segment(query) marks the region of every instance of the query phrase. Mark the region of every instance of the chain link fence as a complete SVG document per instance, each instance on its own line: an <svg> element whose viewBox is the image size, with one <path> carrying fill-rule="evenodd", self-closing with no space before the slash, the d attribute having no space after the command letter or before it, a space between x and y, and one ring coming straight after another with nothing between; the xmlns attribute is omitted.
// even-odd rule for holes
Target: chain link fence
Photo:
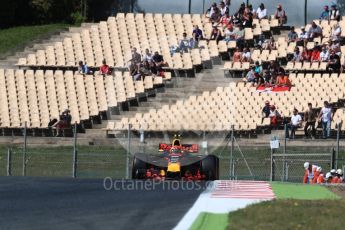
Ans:
<svg viewBox="0 0 345 230"><path fill-rule="evenodd" d="M124 178L130 178L133 155L129 153L127 147L130 146L130 153L142 152L140 153L158 154L158 145L142 144L139 136L133 135L131 140L127 137L114 139L113 144L109 145L96 144L84 146L76 145L77 141L70 139L70 144L63 146L34 146L28 141L28 146L21 144L0 147L0 176L12 175L17 176L25 175L30 176L66 177L99 178L110 177L119 179ZM220 159L219 170L220 179L271 180L278 181L301 182L304 174L303 162L307 161L322 167L325 173L334 167L343 168L345 161L345 146L340 139L339 152L337 152L337 142L327 142L321 143L317 140L304 141L299 144L295 142L285 142L285 138L277 137L281 145L278 149L272 151L269 141L262 142L236 137L228 137L214 144L218 137L201 135L199 139L194 139L192 143L208 142L207 149L200 148L200 155L205 153L217 155ZM164 137L161 142L171 141L169 137ZM148 138L146 142L152 142ZM10 152L10 159L7 158Z"/></svg>

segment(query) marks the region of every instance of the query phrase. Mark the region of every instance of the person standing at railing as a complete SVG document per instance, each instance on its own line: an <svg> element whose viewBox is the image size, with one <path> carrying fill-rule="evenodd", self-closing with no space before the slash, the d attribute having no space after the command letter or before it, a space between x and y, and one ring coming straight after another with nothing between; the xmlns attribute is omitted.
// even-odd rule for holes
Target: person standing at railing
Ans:
<svg viewBox="0 0 345 230"><path fill-rule="evenodd" d="M322 124L323 134L323 138L325 139L330 137L331 129L331 122L333 117L332 114L332 109L331 109L329 104L328 101L324 101L324 106L321 110L318 117L318 120L321 120Z"/></svg>
<svg viewBox="0 0 345 230"><path fill-rule="evenodd" d="M311 128L311 138L314 139L315 137L315 128L316 118L316 114L312 106L312 103L308 103L308 108L304 113L304 118L305 124L304 129L305 137L307 138L309 135L308 130L310 126Z"/></svg>

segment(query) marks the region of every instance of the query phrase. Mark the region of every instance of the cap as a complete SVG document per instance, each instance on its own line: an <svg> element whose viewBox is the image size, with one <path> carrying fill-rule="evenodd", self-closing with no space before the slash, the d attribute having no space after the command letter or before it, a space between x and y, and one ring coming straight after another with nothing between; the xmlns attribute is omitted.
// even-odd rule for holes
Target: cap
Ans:
<svg viewBox="0 0 345 230"><path fill-rule="evenodd" d="M336 173L339 175L343 175L343 173L341 169L337 169Z"/></svg>
<svg viewBox="0 0 345 230"><path fill-rule="evenodd" d="M325 178L328 179L331 177L331 173L329 172L327 172Z"/></svg>
<svg viewBox="0 0 345 230"><path fill-rule="evenodd" d="M331 169L330 173L332 174L336 174L338 172L334 169Z"/></svg>
<svg viewBox="0 0 345 230"><path fill-rule="evenodd" d="M310 164L308 163L310 162L305 162L304 164L304 168L307 169L308 169Z"/></svg>
<svg viewBox="0 0 345 230"><path fill-rule="evenodd" d="M322 168L321 167L317 167L316 171L318 172L322 172Z"/></svg>

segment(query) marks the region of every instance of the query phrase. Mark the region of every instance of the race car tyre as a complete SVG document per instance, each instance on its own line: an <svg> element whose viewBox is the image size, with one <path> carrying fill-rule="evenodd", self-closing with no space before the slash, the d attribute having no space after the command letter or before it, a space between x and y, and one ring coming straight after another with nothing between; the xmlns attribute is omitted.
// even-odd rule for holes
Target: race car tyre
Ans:
<svg viewBox="0 0 345 230"><path fill-rule="evenodd" d="M203 174L204 175L206 176L206 180L218 180L219 178L219 158L213 155L207 155L201 162L201 170Z"/></svg>
<svg viewBox="0 0 345 230"><path fill-rule="evenodd" d="M145 177L146 172L147 168L147 163L142 160L135 156L134 156L132 168L132 179L144 179Z"/></svg>

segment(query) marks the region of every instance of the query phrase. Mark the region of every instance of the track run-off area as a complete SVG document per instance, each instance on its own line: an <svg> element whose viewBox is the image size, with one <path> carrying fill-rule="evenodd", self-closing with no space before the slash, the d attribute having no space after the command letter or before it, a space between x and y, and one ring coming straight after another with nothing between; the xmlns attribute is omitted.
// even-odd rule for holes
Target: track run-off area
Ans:
<svg viewBox="0 0 345 230"><path fill-rule="evenodd" d="M314 186L307 186L292 184L271 183L259 181L232 181L222 180L211 182L173 181L138 181L132 180L92 179L46 178L16 177L0 177L0 223L1 229L131 229L210 229L206 226L212 226L212 229L226 229L228 213L258 202L280 198L296 198L296 190L302 200L310 195ZM338 199L337 195L318 185L315 199L322 198Z"/></svg>

